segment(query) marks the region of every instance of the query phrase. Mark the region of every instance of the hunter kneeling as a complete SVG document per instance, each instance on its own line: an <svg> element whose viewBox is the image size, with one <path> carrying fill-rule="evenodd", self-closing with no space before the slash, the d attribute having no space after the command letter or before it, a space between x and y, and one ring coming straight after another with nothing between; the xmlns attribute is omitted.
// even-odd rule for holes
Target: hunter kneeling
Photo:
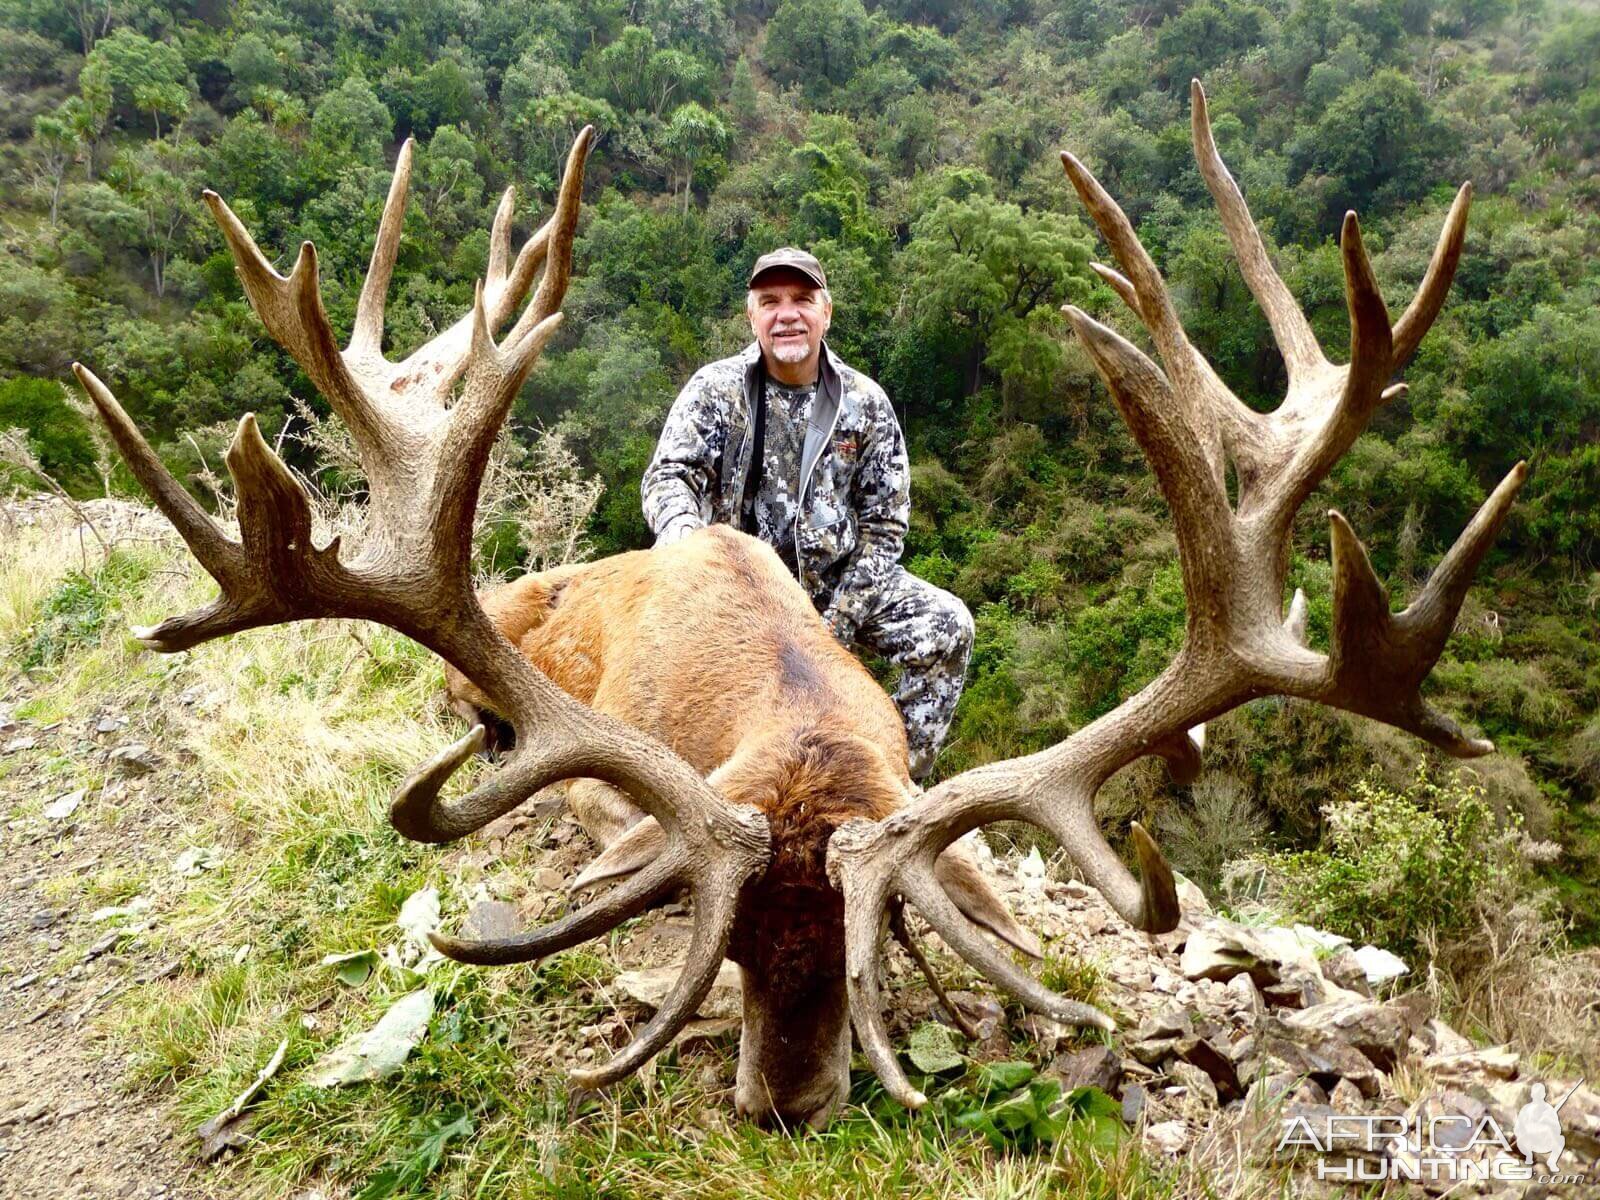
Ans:
<svg viewBox="0 0 1600 1200"><path fill-rule="evenodd" d="M823 341L832 317L832 300L818 259L799 249L783 248L758 258L749 278L745 309L756 340L738 355L705 365L689 380L671 408L642 485L644 515L661 547L709 524L729 524L769 544L803 587L838 641L876 652L903 669L893 699L906 729L911 777L920 781L930 772L959 700L973 643L973 618L961 599L907 572L899 563L909 519L909 467L904 438L887 395L875 381L839 360Z"/></svg>

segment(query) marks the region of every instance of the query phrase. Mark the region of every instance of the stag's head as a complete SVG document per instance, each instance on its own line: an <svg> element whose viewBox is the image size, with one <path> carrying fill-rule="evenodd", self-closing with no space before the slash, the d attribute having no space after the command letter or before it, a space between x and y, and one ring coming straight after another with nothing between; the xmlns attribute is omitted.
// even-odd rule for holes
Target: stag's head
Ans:
<svg viewBox="0 0 1600 1200"><path fill-rule="evenodd" d="M1349 363L1330 362L1280 277L1211 138L1204 97L1195 83L1192 110L1197 159L1251 291L1265 311L1288 370L1288 396L1274 413L1256 413L1236 399L1186 338L1162 279L1121 210L1078 159L1062 155L1067 174L1122 268L1096 268L1148 330L1161 363L1075 307L1064 311L1150 464L1175 524L1187 606L1185 643L1167 669L1139 694L1048 750L959 775L876 820L870 810L795 831L772 828L760 805L733 803L664 746L571 700L502 639L477 602L470 576L472 518L488 450L532 364L560 318L589 130L574 144L552 220L510 258L511 194L495 216L488 270L470 314L398 365L381 356L383 304L399 241L411 150L402 150L347 349L339 350L320 301L315 250L306 243L289 277L275 272L225 204L208 193L253 307L349 427L370 483L370 528L355 551L313 544L308 497L246 416L227 457L238 493L239 538L231 538L172 479L105 386L83 367L74 367L135 474L222 588L214 603L135 634L154 649L172 651L245 628L311 617L380 620L430 647L474 681L515 729L517 752L491 780L455 801L439 797L444 781L483 744L481 726L418 770L396 796L390 818L406 837L438 843L472 832L560 779L597 778L622 790L657 821L661 842L596 899L550 925L501 943L444 943L458 956L486 962L540 958L594 938L681 888L690 892L696 920L685 969L653 1018L613 1060L573 1076L591 1089L622 1079L658 1052L693 1015L727 951L783 972L785 941L738 924L748 900L794 884L827 892L843 927L845 998L812 1017L825 1034L787 1058L779 1052L787 993L746 1014L763 1070L781 1081L791 1060L832 1055L823 1069L802 1062L781 1107L805 1115L815 1080L843 1078L845 1010L867 1057L891 1095L914 1108L925 1102L901 1070L882 1024L878 975L884 930L907 903L968 963L1037 1012L1070 1023L1110 1026L1105 1017L1050 992L988 938L939 877L945 849L969 830L996 820L1026 820L1052 833L1083 875L1131 925L1159 933L1179 919L1172 874L1151 840L1134 825L1137 879L1110 849L1094 821L1094 794L1114 774L1147 754L1165 756L1180 781L1199 770L1199 744L1186 732L1247 700L1276 692L1383 720L1460 757L1492 750L1422 701L1419 686L1440 654L1470 581L1526 473L1519 463L1496 489L1408 607L1396 614L1345 518L1330 512L1334 617L1327 651L1307 645L1304 596L1285 596L1293 516L1398 385L1390 384L1440 310L1460 253L1471 189L1462 187L1420 289L1392 324L1351 213L1340 235L1352 332ZM493 335L521 305L542 265L539 289L501 341ZM811 923L797 938L837 937L838 924Z"/></svg>

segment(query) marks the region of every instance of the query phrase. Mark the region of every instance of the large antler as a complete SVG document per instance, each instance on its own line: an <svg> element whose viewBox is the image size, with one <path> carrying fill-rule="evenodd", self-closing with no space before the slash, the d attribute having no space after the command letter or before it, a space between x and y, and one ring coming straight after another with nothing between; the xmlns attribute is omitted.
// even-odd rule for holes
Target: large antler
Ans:
<svg viewBox="0 0 1600 1200"><path fill-rule="evenodd" d="M1192 778L1199 751L1183 732L1252 698L1279 693L1358 713L1412 732L1452 755L1471 758L1494 749L1424 703L1419 688L1442 650L1468 586L1526 474L1520 462L1497 487L1410 605L1397 615L1346 519L1331 511L1334 626L1329 654L1306 645L1304 596L1297 591L1286 615L1283 602L1293 516L1382 404L1402 391L1388 380L1411 356L1442 305L1461 251L1471 188L1461 187L1417 296L1392 326L1352 212L1345 216L1341 239L1352 333L1350 363L1331 364L1269 257L1237 186L1216 151L1199 81L1191 88L1195 155L1252 293L1265 311L1288 370L1288 396L1273 414L1258 414L1236 399L1186 337L1165 284L1123 212L1076 157L1062 154L1063 167L1122 268L1094 267L1148 328L1162 365L1074 306L1063 309L1149 462L1175 522L1187 607L1186 641L1168 668L1138 694L1049 750L967 771L880 823L851 822L834 834L829 851L829 872L845 894L848 984L853 1021L865 1052L889 1092L913 1108L924 1102L899 1067L879 1016L877 963L885 914L897 893L910 902L961 956L1032 1009L1074 1022L1070 1003L1041 986L978 933L933 884L933 861L951 841L979 824L1017 818L1047 828L1123 919L1153 933L1172 929L1180 918L1171 869L1143 828L1132 826L1142 877L1136 881L1107 845L1094 820L1093 797L1110 776L1146 754L1159 754ZM1237 499L1230 503L1226 480L1230 464L1237 475Z"/></svg>
<svg viewBox="0 0 1600 1200"><path fill-rule="evenodd" d="M307 241L287 278L276 272L220 196L204 193L234 257L246 294L270 334L295 358L349 428L370 486L368 523L356 548L313 544L310 503L300 484L263 440L252 414L244 417L225 459L237 487L239 538L234 541L173 479L108 389L84 366L73 367L135 475L222 589L210 605L134 632L149 647L168 653L247 628L306 618L341 617L379 621L430 647L475 682L515 727L517 754L486 784L454 802L439 799L444 781L484 743L481 725L417 771L402 787L390 810L395 828L414 840L441 843L480 828L552 782L579 777L597 778L621 788L669 831L669 847L654 864L603 898L534 933L492 944L438 939L443 950L466 961L499 962L539 958L594 937L682 886L693 894L697 922L688 960L674 990L636 1040L608 1064L577 1074L584 1086L597 1087L625 1076L657 1052L690 1017L710 987L728 943L738 891L768 859L767 823L756 810L727 804L689 765L661 744L578 703L541 675L499 633L477 602L471 578L472 532L481 479L493 442L527 374L561 319L591 129L584 130L572 146L552 219L510 257L513 192L507 189L493 221L487 276L477 287L472 312L398 364L381 354L385 296L398 250L412 160L411 140L401 149L346 350L340 351L320 298L316 249ZM497 345L492 334L520 307L542 265L543 272L533 299Z"/></svg>

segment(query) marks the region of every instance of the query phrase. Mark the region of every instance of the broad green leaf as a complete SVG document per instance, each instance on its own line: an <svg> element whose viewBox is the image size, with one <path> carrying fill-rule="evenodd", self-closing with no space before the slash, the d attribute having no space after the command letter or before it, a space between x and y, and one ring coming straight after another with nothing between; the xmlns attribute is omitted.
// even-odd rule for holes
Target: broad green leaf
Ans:
<svg viewBox="0 0 1600 1200"><path fill-rule="evenodd" d="M930 1074L961 1068L967 1059L957 1048L957 1033L946 1026L936 1022L925 1022L914 1030L908 1040L908 1057L919 1070Z"/></svg>

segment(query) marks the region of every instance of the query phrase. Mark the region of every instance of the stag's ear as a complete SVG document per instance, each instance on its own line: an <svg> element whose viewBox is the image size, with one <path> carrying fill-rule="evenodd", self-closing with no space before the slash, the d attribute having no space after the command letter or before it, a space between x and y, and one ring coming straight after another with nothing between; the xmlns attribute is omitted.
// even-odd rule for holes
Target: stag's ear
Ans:
<svg viewBox="0 0 1600 1200"><path fill-rule="evenodd" d="M635 873L656 859L665 847L666 841L662 828L654 817L645 817L632 826L593 861L568 885L569 894L576 895L591 886Z"/></svg>
<svg viewBox="0 0 1600 1200"><path fill-rule="evenodd" d="M1042 946L1034 936L1018 924L990 882L963 846L958 843L946 849L936 861L934 871L935 878L960 911L975 923L990 931L1015 948L1035 958L1043 958Z"/></svg>

